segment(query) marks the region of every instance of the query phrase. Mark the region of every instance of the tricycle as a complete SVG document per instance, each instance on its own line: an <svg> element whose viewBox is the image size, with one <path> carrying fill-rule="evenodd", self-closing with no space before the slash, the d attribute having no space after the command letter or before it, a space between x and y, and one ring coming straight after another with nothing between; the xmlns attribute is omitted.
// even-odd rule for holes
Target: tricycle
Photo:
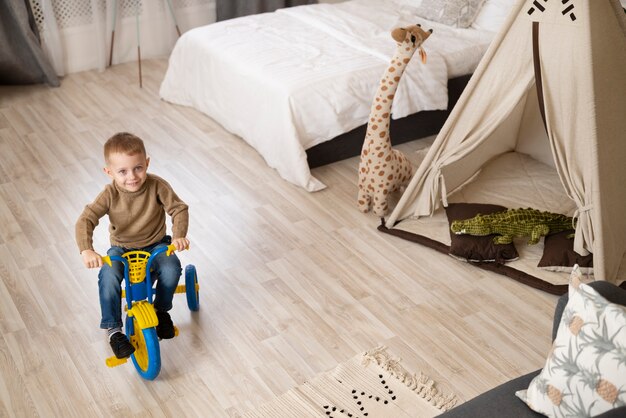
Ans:
<svg viewBox="0 0 626 418"><path fill-rule="evenodd" d="M102 256L103 262L111 266L113 262L121 262L124 266L124 279L125 285L121 295L126 299L126 309L125 333L136 351L130 356L140 376L150 381L157 377L161 369L160 348L156 330L158 323L156 312L153 305L154 290L151 269L152 260L159 254L165 251L168 257L177 249L174 245L158 248L151 253L138 250L129 251L119 256ZM184 272L185 284L177 286L176 293L186 293L188 308L192 311L199 311L199 288L196 271L194 265L187 265ZM118 366L127 362L128 358L119 359L114 356L106 359L107 366L112 367ZM178 328L174 327L176 337L178 334Z"/></svg>

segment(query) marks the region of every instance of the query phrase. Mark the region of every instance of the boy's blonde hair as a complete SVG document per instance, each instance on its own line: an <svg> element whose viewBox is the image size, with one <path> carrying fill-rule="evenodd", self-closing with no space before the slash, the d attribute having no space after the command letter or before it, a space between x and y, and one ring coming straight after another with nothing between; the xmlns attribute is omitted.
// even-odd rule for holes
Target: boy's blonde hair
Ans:
<svg viewBox="0 0 626 418"><path fill-rule="evenodd" d="M118 132L107 140L104 146L104 158L106 163L109 164L109 156L114 153L120 153L130 155L142 154L146 157L146 152L144 144L141 138L137 137L137 136L127 132Z"/></svg>

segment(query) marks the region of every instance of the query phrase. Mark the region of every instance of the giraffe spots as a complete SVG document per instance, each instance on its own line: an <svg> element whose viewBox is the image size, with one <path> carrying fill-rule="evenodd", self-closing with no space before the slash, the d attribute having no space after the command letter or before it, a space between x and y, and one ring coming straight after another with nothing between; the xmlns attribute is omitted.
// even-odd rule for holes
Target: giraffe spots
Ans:
<svg viewBox="0 0 626 418"><path fill-rule="evenodd" d="M389 206L387 202L390 194L405 185L413 171L408 160L401 152L394 150L389 140L390 134L390 107L395 97L396 89L401 80L402 72L410 60L416 48L411 45L410 39L399 43L397 51L381 81L378 91L372 102L365 142L369 142L367 154L364 152L361 161L364 167L359 166L359 187L360 193L358 200L361 210L368 211L373 204L373 210L376 215L384 216Z"/></svg>

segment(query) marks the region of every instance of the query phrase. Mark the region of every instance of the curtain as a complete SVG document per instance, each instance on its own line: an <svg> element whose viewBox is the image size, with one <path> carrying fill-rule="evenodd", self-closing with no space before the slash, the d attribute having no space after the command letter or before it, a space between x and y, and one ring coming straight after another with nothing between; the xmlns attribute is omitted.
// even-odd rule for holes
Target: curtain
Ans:
<svg viewBox="0 0 626 418"><path fill-rule="evenodd" d="M215 21L214 0L30 0L35 20L40 31L43 48L58 75L95 69L104 70L108 65L137 60L139 45L142 59L167 56L178 38L177 27L183 32L194 27L210 23Z"/></svg>
<svg viewBox="0 0 626 418"><path fill-rule="evenodd" d="M317 0L216 0L216 9L217 21L225 20L241 16L275 11L276 9L301 5L312 4L317 3Z"/></svg>
<svg viewBox="0 0 626 418"><path fill-rule="evenodd" d="M46 83L52 86L59 86L59 80L53 67L41 47L38 29L28 0L3 0L0 4L0 54L0 84L21 84Z"/></svg>
<svg viewBox="0 0 626 418"><path fill-rule="evenodd" d="M32 7L39 30L41 39L42 48L49 59L57 75L61 76L65 75L65 58L60 34L53 6L52 0L29 0Z"/></svg>

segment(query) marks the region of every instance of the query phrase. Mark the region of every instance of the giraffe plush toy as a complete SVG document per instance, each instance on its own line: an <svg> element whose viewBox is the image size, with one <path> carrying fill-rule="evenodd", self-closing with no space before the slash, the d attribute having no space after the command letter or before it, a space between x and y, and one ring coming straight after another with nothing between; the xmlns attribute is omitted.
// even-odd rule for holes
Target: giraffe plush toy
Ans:
<svg viewBox="0 0 626 418"><path fill-rule="evenodd" d="M359 165L358 194L358 207L363 212L368 212L371 207L376 215L381 217L387 214L389 194L407 185L412 175L413 169L410 162L404 154L397 150L392 149L389 131L391 108L394 96L403 72L415 52L419 49L422 62L426 63L426 55L421 45L431 34L432 30L424 31L419 24L413 26L397 28L392 31L392 37L397 43L397 50L384 74L372 105Z"/></svg>

